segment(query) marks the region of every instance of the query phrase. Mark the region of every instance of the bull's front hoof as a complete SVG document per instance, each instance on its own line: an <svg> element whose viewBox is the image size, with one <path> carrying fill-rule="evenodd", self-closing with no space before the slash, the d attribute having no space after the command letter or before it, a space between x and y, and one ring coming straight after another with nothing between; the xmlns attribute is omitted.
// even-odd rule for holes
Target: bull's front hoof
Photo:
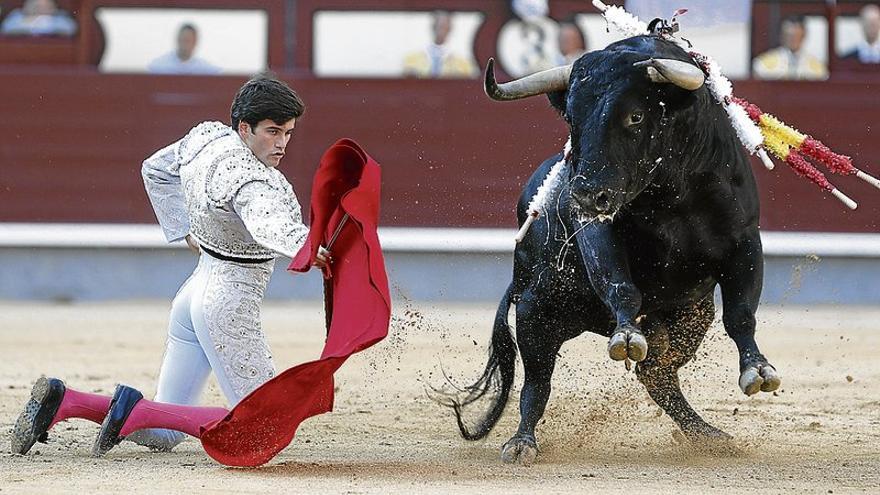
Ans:
<svg viewBox="0 0 880 495"><path fill-rule="evenodd" d="M739 386L744 393L749 396L756 394L760 391L769 392L777 390L781 384L781 378L773 366L767 364L748 366L741 374L739 381Z"/></svg>
<svg viewBox="0 0 880 495"><path fill-rule="evenodd" d="M622 330L613 334L609 342L608 349L609 356L616 361L622 361L628 358L633 361L640 362L646 358L648 350L648 344L644 336L640 332L632 330Z"/></svg>
<svg viewBox="0 0 880 495"><path fill-rule="evenodd" d="M519 464L525 466L531 465L536 460L538 449L535 439L522 436L514 436L501 447L501 461L507 464Z"/></svg>

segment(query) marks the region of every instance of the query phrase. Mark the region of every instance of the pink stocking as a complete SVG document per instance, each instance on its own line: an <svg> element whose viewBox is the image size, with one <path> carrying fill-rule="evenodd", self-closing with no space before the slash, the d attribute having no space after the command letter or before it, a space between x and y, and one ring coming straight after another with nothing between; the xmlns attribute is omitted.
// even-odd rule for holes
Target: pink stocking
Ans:
<svg viewBox="0 0 880 495"><path fill-rule="evenodd" d="M107 396L76 391L68 387L65 391L63 399L61 404L51 423L50 428L59 422L74 418L79 418L88 420L96 423L101 424L110 407L111 397Z"/></svg>
<svg viewBox="0 0 880 495"><path fill-rule="evenodd" d="M136 431L149 428L160 428L180 431L195 437L199 439L201 426L224 418L228 413L228 409L217 407L205 407L170 404L157 402L141 399L135 406L129 415L119 435L124 437Z"/></svg>

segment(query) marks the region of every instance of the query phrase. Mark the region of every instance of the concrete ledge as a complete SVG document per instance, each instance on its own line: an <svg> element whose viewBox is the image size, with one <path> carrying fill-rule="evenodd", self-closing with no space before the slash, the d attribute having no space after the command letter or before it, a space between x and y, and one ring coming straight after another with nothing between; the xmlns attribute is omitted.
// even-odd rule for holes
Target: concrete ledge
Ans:
<svg viewBox="0 0 880 495"><path fill-rule="evenodd" d="M157 298L170 300L195 266L196 258L180 243L167 245L157 225L0 224L0 299L21 300L109 300ZM513 229L427 229L385 228L380 231L393 296L425 301L497 301L509 283L512 269ZM880 234L815 234L770 232L762 234L765 245L765 276L762 302L778 304L880 304ZM296 274L283 273L288 260L279 259L267 294L268 298L313 300L322 298L322 283L318 273Z"/></svg>

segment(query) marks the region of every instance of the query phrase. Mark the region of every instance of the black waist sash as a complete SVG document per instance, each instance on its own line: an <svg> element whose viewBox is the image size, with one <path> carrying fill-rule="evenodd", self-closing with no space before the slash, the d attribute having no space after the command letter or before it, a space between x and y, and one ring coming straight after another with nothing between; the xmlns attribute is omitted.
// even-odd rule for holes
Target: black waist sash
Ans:
<svg viewBox="0 0 880 495"><path fill-rule="evenodd" d="M200 244L200 248L207 254L215 258L220 260L240 263L249 264L258 264L267 262L272 260L272 258L266 259L254 259L233 257L224 255L216 252Z"/></svg>

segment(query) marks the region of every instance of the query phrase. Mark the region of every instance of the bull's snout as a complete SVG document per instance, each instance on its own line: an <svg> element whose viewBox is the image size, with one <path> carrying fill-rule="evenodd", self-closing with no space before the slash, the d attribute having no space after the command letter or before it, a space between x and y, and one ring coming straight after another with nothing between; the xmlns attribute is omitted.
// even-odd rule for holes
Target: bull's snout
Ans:
<svg viewBox="0 0 880 495"><path fill-rule="evenodd" d="M572 189L571 194L573 198L584 212L599 215L612 213L613 208L612 193L605 189L598 189L586 187L577 187Z"/></svg>

